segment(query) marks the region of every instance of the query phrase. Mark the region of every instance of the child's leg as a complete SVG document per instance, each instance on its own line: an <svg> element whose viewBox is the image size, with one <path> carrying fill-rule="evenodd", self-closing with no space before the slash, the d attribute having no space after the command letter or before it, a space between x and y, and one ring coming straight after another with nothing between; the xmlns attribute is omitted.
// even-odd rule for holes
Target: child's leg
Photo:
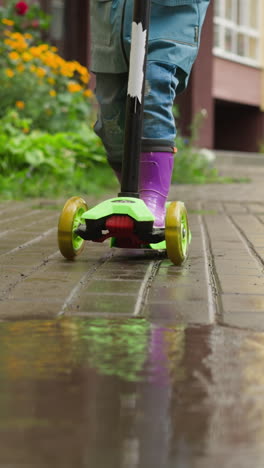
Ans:
<svg viewBox="0 0 264 468"><path fill-rule="evenodd" d="M172 110L175 96L186 87L191 69L197 55L202 24L204 19L209 0L203 0L199 3L177 6L170 0L170 7L162 0L156 0L152 2L151 24L149 40L147 74L144 113L144 126L142 146L143 153L140 164L140 194L156 217L155 225L159 227L164 225L165 204L171 182L173 148L176 131ZM99 52L94 70L97 74L97 88L96 93L100 108L100 115L95 128L96 133L101 137L106 148L109 162L114 169L120 171L122 162L127 81L127 73L118 73L128 60L130 47L130 39L132 12L132 1L117 0L113 3L112 18L120 18L122 13L123 22L117 20L113 22L113 33L116 39L117 48L108 50L103 61ZM118 11L118 3L121 8L117 16L113 13ZM110 75L107 71L109 66L113 68ZM117 69L114 74L114 64L118 64ZM122 50L122 64L119 60ZM107 60L108 51L111 59Z"/></svg>
<svg viewBox="0 0 264 468"><path fill-rule="evenodd" d="M142 153L140 161L140 173L139 190L140 196L155 216L154 227L163 227L165 223L165 206L170 186L173 168L173 149L176 132L175 122L173 114L173 106L176 96L186 88L191 69L198 52L200 33L209 1L204 0L200 3L179 6L173 5L173 0L169 0L171 7L162 0L156 0L152 4L151 24L150 28L144 109L144 126L142 144ZM128 40L124 43L129 50L129 36L127 28L124 35Z"/></svg>
<svg viewBox="0 0 264 468"><path fill-rule="evenodd" d="M99 112L98 119L95 125L94 129L97 135L101 138L106 149L108 162L120 178L123 153L124 128L125 122L125 111L127 91L127 83L128 77L127 73L114 74L98 73L96 76L96 95L99 106Z"/></svg>
<svg viewBox="0 0 264 468"><path fill-rule="evenodd" d="M164 227L165 219L165 205L170 187L173 168L174 156L174 142L176 131L174 118L172 110L177 88L181 81L177 78L176 67L161 63L148 62L144 110L144 127L142 143L142 152L140 160L140 171L139 188L140 198L143 199L150 210L155 216L154 227Z"/></svg>

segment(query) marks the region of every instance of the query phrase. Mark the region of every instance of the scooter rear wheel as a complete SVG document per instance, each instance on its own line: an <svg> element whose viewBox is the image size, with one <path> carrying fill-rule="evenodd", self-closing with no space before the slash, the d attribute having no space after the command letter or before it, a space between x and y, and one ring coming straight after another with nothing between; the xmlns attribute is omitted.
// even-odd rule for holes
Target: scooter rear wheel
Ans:
<svg viewBox="0 0 264 468"><path fill-rule="evenodd" d="M165 235L167 254L169 259L176 265L180 266L187 257L190 239L190 235L187 211L183 202L178 201L174 201L169 204L166 211L165 228Z"/></svg>
<svg viewBox="0 0 264 468"><path fill-rule="evenodd" d="M88 209L86 202L82 198L78 197L71 197L65 204L62 211L59 219L58 228L58 243L60 251L65 258L71 260L72 260L83 251L85 241L74 232L78 227L81 222L81 217Z"/></svg>

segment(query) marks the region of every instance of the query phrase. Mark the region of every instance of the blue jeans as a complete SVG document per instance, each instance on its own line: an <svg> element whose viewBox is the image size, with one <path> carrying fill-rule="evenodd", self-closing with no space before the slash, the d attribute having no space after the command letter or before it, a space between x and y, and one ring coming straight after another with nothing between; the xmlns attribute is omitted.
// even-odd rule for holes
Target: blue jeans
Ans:
<svg viewBox="0 0 264 468"><path fill-rule="evenodd" d="M175 97L184 90L187 85L191 69L198 52L201 28L204 20L209 0L203 0L180 6L164 6L164 0L156 0L152 4L149 37L144 107L144 119L142 145L144 150L148 149L154 151L156 147L164 147L164 151L172 151L176 134L176 128L172 110ZM105 146L110 164L114 165L122 162L125 116L125 110L127 90L131 24L133 2L129 0L114 0L110 1L93 0L92 17L91 23L94 27L94 36L92 42L92 69L96 74L96 95L99 105L99 112L98 119L95 125L95 131L101 138ZM100 36L101 32L96 29L100 24L103 28L102 22L107 24L104 35ZM99 23L95 23L100 13Z"/></svg>

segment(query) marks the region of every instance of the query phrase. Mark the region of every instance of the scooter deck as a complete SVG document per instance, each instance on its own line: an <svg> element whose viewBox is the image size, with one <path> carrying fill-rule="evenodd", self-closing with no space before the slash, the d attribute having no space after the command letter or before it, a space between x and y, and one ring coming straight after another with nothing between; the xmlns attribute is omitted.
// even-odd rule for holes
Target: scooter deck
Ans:
<svg viewBox="0 0 264 468"><path fill-rule="evenodd" d="M129 197L117 197L104 201L93 208L85 212L81 217L85 220L96 220L113 215L125 215L129 216L135 220L139 222L154 222L154 215L150 211L146 205L143 200L135 198Z"/></svg>
<svg viewBox="0 0 264 468"><path fill-rule="evenodd" d="M121 247L166 249L165 236L165 228L153 228L155 218L144 202L144 201L138 198L128 197L118 197L104 201L93 208L83 213L81 217L81 224L75 232L79 236L86 240L90 240L96 242L102 242L108 238L112 238L111 246Z"/></svg>

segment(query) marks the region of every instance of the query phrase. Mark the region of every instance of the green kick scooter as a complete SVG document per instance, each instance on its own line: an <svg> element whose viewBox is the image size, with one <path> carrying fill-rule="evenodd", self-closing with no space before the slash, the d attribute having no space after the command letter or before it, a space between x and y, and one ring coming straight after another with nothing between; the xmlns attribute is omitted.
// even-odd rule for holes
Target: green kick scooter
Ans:
<svg viewBox="0 0 264 468"><path fill-rule="evenodd" d="M96 242L102 242L110 238L112 247L140 249L152 249L166 251L169 259L176 265L181 265L187 256L191 239L186 208L183 202L175 201L166 203L165 229L153 227L154 221L154 216L146 205L144 201L139 198L138 186L139 174L139 161L141 150L141 139L143 123L144 95L147 49L150 12L150 0L134 0L134 7L132 28L130 62L127 99L126 106L126 116L124 150L122 169L121 190L117 197L107 200L89 210L86 203L81 197L72 197L66 202L60 216L58 228L58 242L61 253L67 259L72 260L82 252L86 240Z"/></svg>

